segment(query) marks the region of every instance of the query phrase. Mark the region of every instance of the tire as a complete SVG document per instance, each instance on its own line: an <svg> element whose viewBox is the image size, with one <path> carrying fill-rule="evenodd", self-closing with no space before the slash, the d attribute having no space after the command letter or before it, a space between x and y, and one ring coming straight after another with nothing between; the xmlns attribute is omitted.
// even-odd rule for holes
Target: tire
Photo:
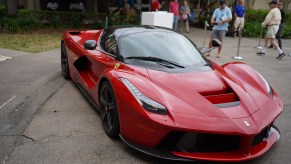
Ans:
<svg viewBox="0 0 291 164"><path fill-rule="evenodd" d="M119 116L117 107L116 100L113 89L109 82L107 81L106 81L102 84L101 89L99 94L100 110L101 117L103 128L104 130L107 135L112 138L117 138L120 132Z"/></svg>
<svg viewBox="0 0 291 164"><path fill-rule="evenodd" d="M66 49L65 43L63 41L61 44L61 62L62 74L64 78L68 80L71 79L70 74L68 59L68 55Z"/></svg>

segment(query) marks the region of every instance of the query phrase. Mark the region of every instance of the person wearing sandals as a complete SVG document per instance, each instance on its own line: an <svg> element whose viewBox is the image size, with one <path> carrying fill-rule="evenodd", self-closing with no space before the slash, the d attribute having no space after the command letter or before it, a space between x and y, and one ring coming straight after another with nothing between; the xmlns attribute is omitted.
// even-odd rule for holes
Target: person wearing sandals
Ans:
<svg viewBox="0 0 291 164"><path fill-rule="evenodd" d="M226 0L219 0L219 8L216 9L213 14L211 19L211 23L213 26L212 33L211 31L211 36L209 44L209 48L212 48L212 40L214 39L218 39L222 42L228 29L228 24L232 19L232 13L230 9L226 5ZM221 45L218 49L217 58L221 58L222 43ZM204 56L210 56L210 52L209 52Z"/></svg>
<svg viewBox="0 0 291 164"><path fill-rule="evenodd" d="M190 7L189 8L188 4L187 0L184 0L183 3L183 4L180 8L180 13L181 19L180 17L181 22L181 26L180 31L183 32L183 28L185 24L186 26L186 30L188 34L189 32L189 23Z"/></svg>

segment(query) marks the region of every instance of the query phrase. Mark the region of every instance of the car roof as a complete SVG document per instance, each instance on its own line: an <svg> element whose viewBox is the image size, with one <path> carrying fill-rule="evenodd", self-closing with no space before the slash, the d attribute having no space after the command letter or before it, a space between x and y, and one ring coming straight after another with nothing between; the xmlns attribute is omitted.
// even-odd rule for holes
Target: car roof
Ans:
<svg viewBox="0 0 291 164"><path fill-rule="evenodd" d="M127 35L136 33L149 32L158 32L156 31L163 32L170 32L175 33L175 32L168 28L156 26L142 25L138 25L140 26L116 26L110 27L104 30L107 32L113 33L115 37L117 40L121 37Z"/></svg>

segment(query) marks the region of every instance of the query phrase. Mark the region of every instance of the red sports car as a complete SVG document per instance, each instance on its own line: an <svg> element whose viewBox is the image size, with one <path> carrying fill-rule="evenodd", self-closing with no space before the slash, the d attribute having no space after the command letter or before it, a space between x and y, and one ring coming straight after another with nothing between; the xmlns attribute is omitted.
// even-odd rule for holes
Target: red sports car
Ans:
<svg viewBox="0 0 291 164"><path fill-rule="evenodd" d="M157 157L176 160L240 161L252 159L264 154L280 137L280 133L273 123L283 110L283 103L276 93L264 78L253 68L241 62L232 62L220 66L204 57L193 42L183 35L161 27L145 26L122 26L98 30L78 31L69 31L64 34L61 43L61 57L62 73L65 79L72 79L81 90L99 110L104 130L109 137L120 137L125 143L138 150Z"/></svg>

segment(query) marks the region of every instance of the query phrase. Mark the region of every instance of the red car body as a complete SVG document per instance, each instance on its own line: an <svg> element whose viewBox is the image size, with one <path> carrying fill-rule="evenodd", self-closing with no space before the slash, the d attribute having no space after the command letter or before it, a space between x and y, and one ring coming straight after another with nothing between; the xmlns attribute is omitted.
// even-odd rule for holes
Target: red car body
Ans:
<svg viewBox="0 0 291 164"><path fill-rule="evenodd" d="M237 62L228 63L220 66L200 55L205 61L209 62L209 69L205 71L185 71L172 73L124 62L113 56L102 47L102 38L108 30L115 34L116 30L129 30L133 30L137 27L121 28L117 27L103 30L75 31L69 31L64 34L62 40L62 67L66 78L71 78L96 106L99 110L106 107L100 107L102 91L102 86L105 82L112 87L113 93L110 97L114 96L117 110L117 116L119 136L129 145L145 153L155 156L168 159L189 160L232 161L242 161L255 158L265 153L280 137L280 133L273 123L283 110L283 103L274 90L269 86L261 75L251 67L243 63ZM129 80L129 86L134 86L144 95L165 107L166 113L157 113L146 110L144 108L126 84ZM141 31L153 31L175 33L167 30L153 27L138 27ZM94 45L88 48L84 45L87 40ZM117 37L115 44L122 45ZM104 96L109 94L104 91ZM131 35L136 35L133 31Z"/></svg>

